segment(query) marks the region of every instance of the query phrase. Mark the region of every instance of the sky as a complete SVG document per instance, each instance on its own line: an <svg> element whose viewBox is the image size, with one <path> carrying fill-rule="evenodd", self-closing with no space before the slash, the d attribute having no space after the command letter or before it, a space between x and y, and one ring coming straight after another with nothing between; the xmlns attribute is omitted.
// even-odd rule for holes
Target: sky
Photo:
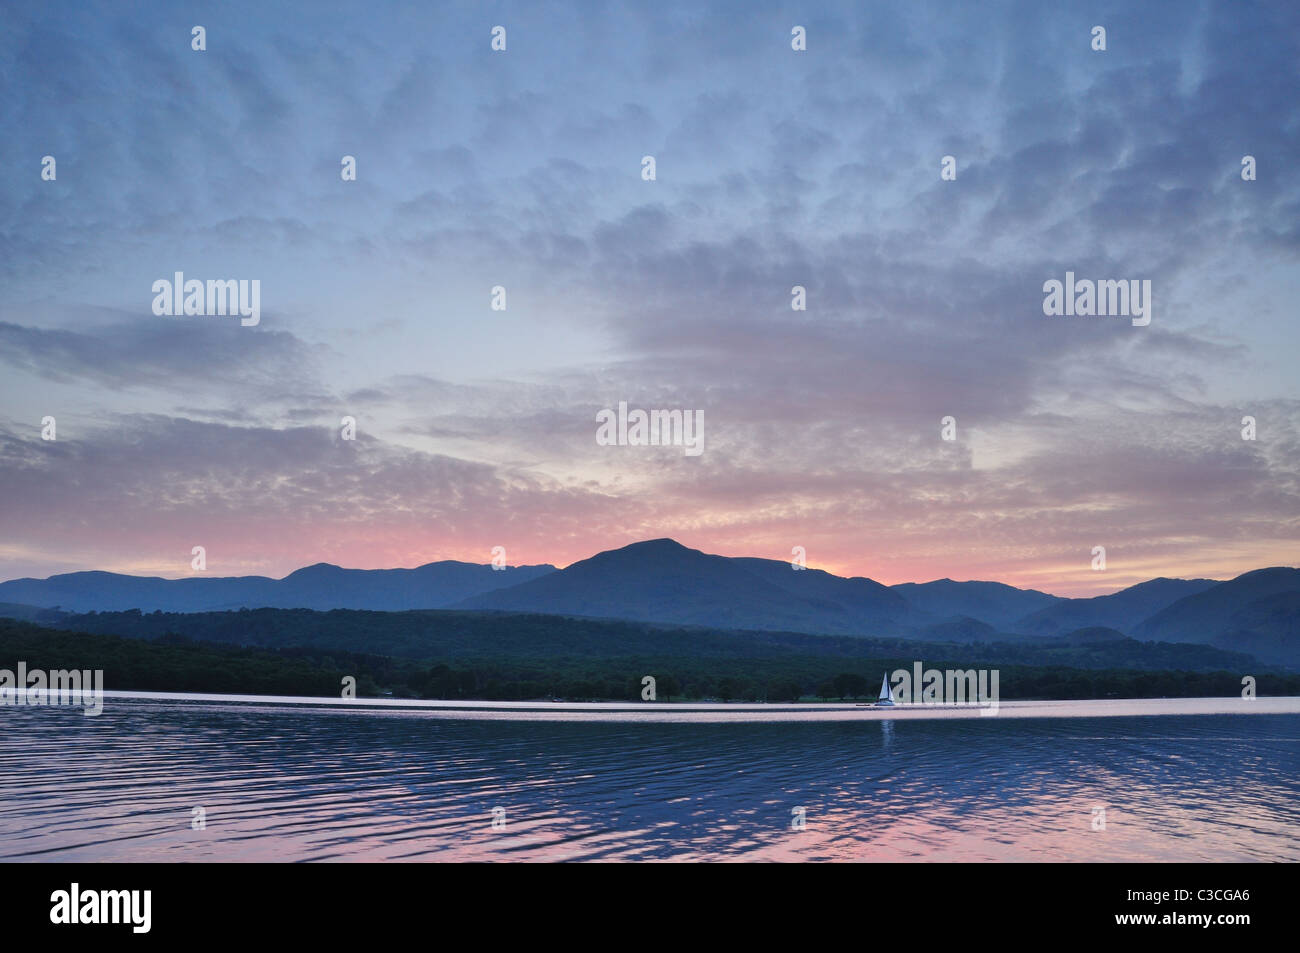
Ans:
<svg viewBox="0 0 1300 953"><path fill-rule="evenodd" d="M190 576L192 547L205 547L207 575L283 574L320 560L357 568L412 566L448 557L486 563L501 545L510 564L567 563L639 540L666 536L707 552L787 559L802 546L809 566L883 582L990 578L1064 595L1095 595L1158 576L1227 578L1257 567L1296 564L1300 529L1300 267L1300 6L1278 3L680 3L50 3L9 4L0 63L0 579L93 569ZM1151 281L1151 321L1044 314L1044 282L1078 278ZM596 414L623 401L631 408L703 411L703 450L598 443ZM254 327L231 315L155 315L153 282L186 278L258 280L262 314Z"/></svg>

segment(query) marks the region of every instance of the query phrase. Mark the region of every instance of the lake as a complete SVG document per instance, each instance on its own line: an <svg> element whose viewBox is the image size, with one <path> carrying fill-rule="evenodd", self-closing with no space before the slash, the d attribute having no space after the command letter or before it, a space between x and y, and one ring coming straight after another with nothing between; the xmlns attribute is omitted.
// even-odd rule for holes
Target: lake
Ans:
<svg viewBox="0 0 1300 953"><path fill-rule="evenodd" d="M193 698L110 697L99 717L84 717L79 708L0 707L0 858L30 861L492 860L1255 861L1300 860L1300 699L1259 699L1253 709L1238 700L1006 703L998 717L926 717L932 714L827 706L824 710L748 711L725 705L644 717L625 706L579 706L553 713L484 706L449 709L217 701Z"/></svg>

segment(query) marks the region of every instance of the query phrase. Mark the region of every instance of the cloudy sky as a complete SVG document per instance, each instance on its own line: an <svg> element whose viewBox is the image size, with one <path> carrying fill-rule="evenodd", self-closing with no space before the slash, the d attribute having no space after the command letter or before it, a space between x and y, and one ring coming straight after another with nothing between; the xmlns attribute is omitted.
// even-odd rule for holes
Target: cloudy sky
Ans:
<svg viewBox="0 0 1300 953"><path fill-rule="evenodd" d="M566 563L640 539L667 536L709 552L784 558L803 545L810 565L885 581L991 578L1068 595L1100 593L1158 575L1227 577L1262 565L1295 564L1300 532L1300 179L1300 8L1293 3L725 3L186 4L17 2L7 9L0 63L0 579L93 568L184 577L193 545L206 546L209 575L282 574L319 560L372 569L456 558L485 563L499 544L514 563ZM704 451L596 444L596 413L623 401L634 407L704 410ZM1152 281L1152 321L1043 315L1044 281L1077 276ZM153 315L153 282L179 271L198 279L259 279L262 319ZM940 181L942 156L956 157L957 180ZM792 286L807 288L807 310L791 310ZM340 439L342 416L357 418L357 439ZM206 51L191 50L192 26L206 27ZM791 50L793 26L806 27L807 51ZM1093 25L1107 28L1105 52L1091 49ZM342 156L356 157L356 181L341 179ZM42 417L56 417L57 440L41 439ZM490 308L493 286L507 289L506 311ZM1244 155L1256 157L1257 180L1242 181ZM1242 440L1244 415L1257 418L1257 440ZM495 25L506 27L506 51L490 49ZM942 441L940 419L951 415L958 439ZM56 157L56 180L41 179L43 156ZM1107 571L1091 570L1097 545L1106 546Z"/></svg>

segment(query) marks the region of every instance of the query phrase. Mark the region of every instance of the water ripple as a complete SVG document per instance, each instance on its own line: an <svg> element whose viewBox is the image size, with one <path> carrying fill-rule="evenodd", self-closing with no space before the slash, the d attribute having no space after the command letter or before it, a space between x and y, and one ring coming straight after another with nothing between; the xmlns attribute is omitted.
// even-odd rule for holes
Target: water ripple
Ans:
<svg viewBox="0 0 1300 953"><path fill-rule="evenodd" d="M173 861L478 860L1182 860L1300 860L1300 714L1084 718L728 722L562 721L420 712L118 699L93 720L70 708L0 709L0 857L15 860ZM204 829L191 828L196 806L205 811ZM494 828L494 807L505 812Z"/></svg>

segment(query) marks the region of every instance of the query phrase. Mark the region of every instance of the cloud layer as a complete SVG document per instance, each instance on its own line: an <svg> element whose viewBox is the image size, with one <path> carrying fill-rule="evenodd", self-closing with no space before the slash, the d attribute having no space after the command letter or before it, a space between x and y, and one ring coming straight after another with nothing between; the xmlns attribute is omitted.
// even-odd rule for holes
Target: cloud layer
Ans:
<svg viewBox="0 0 1300 953"><path fill-rule="evenodd" d="M10 175L0 182L0 524L0 576L101 568L183 574L193 545L208 546L210 571L282 573L322 559L358 566L410 565L445 556L483 561L501 544L514 562L566 562L640 538L669 535L706 551L783 557L800 544L813 565L881 579L996 578L1067 594L1107 590L1155 575L1220 576L1293 560L1300 527L1296 296L1300 291L1300 187L1288 173L1300 148L1299 12L1279 4L1173 3L1076 11L1013 3L977 10L921 3L865 15L854 3L811 12L773 4L644 4L361 11L330 3L288 13L247 4L150 12L116 4L82 5L57 19L20 2L0 48L12 92L0 104ZM197 278L260 278L264 318L256 329L219 317L155 318L150 283L179 269ZM595 413L622 400L635 407L704 409L705 454L689 459L674 447L597 447ZM1065 274L1153 282L1153 322L1044 316L1042 283ZM1093 546L1107 546L1108 572L1090 571ZM489 50L495 24L508 28L507 52ZM794 24L807 27L808 51L789 49ZM193 24L206 26L207 51L189 49ZM338 439L344 415L358 419L358 440ZM1107 51L1089 48L1094 24L1107 26ZM339 178L341 156L357 158L356 182ZM57 417L58 441L39 439L44 416ZM956 157L956 181L939 179L942 156ZM1242 181L1242 156L1255 156L1259 178ZM791 311L793 286L807 289L807 311ZM45 154L57 157L57 180L40 179ZM507 310L490 309L492 287L507 288ZM1258 440L1240 438L1245 415L1257 418ZM657 180L642 180L642 156L656 157ZM957 440L939 439L945 416L956 418Z"/></svg>

